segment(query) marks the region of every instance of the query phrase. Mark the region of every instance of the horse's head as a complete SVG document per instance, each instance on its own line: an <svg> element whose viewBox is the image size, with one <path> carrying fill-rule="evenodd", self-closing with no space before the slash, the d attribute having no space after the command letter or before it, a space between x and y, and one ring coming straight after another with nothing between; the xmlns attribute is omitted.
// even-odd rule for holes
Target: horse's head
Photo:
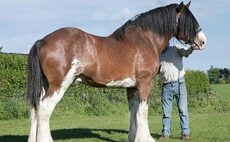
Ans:
<svg viewBox="0 0 230 142"><path fill-rule="evenodd" d="M189 9L190 3L192 2L190 2L186 5L182 4L184 3L182 1L177 7L176 12L177 10L176 19L176 30L175 34L176 38L183 41L187 44L187 43L193 46L194 46L195 49L204 49L206 45L207 40L206 37L199 24Z"/></svg>

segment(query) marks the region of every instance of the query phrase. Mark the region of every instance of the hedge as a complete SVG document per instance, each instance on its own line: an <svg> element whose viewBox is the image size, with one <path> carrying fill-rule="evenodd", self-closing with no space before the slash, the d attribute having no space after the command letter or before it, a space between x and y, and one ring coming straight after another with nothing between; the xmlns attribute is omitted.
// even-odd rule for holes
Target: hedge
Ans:
<svg viewBox="0 0 230 142"><path fill-rule="evenodd" d="M80 84L81 85L73 85L68 89L60 103L59 102L55 111L54 110L54 115L70 114L75 113L82 115L122 115L127 113L128 109L127 98L125 89L115 89L99 88L95 88ZM27 55L11 54L0 54L0 119L24 118L28 118L30 109L25 99L26 82L27 72ZM212 91L206 73L201 71L187 71L186 76L186 80L188 95L188 104L190 111L197 112L205 112L222 111L226 111L230 109L228 104L222 102L218 99L218 95ZM162 84L160 78L156 76L151 94L149 112L150 114L155 113L161 113L161 86ZM175 112L177 107L173 107Z"/></svg>

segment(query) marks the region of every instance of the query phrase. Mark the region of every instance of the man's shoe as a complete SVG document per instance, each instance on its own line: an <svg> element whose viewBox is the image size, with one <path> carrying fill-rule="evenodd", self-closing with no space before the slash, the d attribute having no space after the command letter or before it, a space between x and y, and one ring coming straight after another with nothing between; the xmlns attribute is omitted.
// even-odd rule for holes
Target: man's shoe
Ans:
<svg viewBox="0 0 230 142"><path fill-rule="evenodd" d="M183 136L182 134L181 140L190 140L190 139L189 135L184 134Z"/></svg>
<svg viewBox="0 0 230 142"><path fill-rule="evenodd" d="M160 140L168 140L169 138L170 137L166 135L162 135L159 139Z"/></svg>

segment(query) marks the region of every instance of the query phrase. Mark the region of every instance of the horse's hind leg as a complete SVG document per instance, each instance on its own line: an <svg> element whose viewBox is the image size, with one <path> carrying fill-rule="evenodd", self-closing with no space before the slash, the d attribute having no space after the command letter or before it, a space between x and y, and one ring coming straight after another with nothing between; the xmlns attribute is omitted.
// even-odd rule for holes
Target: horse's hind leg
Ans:
<svg viewBox="0 0 230 142"><path fill-rule="evenodd" d="M31 117L30 115L31 119L31 125L30 132L28 140L28 142L36 142L37 127L37 125L38 121L36 112L34 108L32 108L31 111Z"/></svg>
<svg viewBox="0 0 230 142"><path fill-rule="evenodd" d="M60 101L64 94L66 90L71 83L66 83L65 81L60 85L62 86L58 87L55 85L50 84L49 88L46 94L48 94L48 96L41 100L37 112L38 121L37 136L37 141L35 142L52 142L53 140L51 136L49 123L50 117L57 103Z"/></svg>
<svg viewBox="0 0 230 142"><path fill-rule="evenodd" d="M60 91L63 89L57 87L57 88L52 85L50 85L48 90L46 94L47 95L43 100L44 94L41 98L41 100L39 106L37 110L38 123L37 130L37 141L35 142L52 142L53 140L51 136L49 123L50 117L56 105L60 100L64 94L64 91Z"/></svg>
<svg viewBox="0 0 230 142"><path fill-rule="evenodd" d="M77 63L79 62L73 62L71 67L67 74L63 79L62 83L58 84L56 82L54 83L49 83L49 88L47 92L45 97L43 96L42 95L41 99L37 112L38 119L37 138L37 142L51 142L53 141L51 136L49 122L50 117L57 103L60 101L64 94L67 89L73 81L75 77L78 68Z"/></svg>

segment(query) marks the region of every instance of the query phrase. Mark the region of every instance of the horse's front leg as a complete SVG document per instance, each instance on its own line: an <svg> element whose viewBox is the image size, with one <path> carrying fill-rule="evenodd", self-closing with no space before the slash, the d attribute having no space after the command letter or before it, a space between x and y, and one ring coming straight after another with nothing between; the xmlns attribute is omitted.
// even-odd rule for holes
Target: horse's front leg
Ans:
<svg viewBox="0 0 230 142"><path fill-rule="evenodd" d="M143 82L139 83L138 88L137 86L139 97L139 101L138 108L136 114L136 121L137 127L136 134L134 142L155 142L155 141L152 137L149 130L148 121L148 99L151 91L152 81L150 80L146 80Z"/></svg>
<svg viewBox="0 0 230 142"><path fill-rule="evenodd" d="M137 121L136 117L137 111L139 104L139 99L138 92L136 88L130 88L128 89L127 90L127 94L129 109L129 116L130 122L129 133L128 138L129 142L134 142L136 136L137 126Z"/></svg>

